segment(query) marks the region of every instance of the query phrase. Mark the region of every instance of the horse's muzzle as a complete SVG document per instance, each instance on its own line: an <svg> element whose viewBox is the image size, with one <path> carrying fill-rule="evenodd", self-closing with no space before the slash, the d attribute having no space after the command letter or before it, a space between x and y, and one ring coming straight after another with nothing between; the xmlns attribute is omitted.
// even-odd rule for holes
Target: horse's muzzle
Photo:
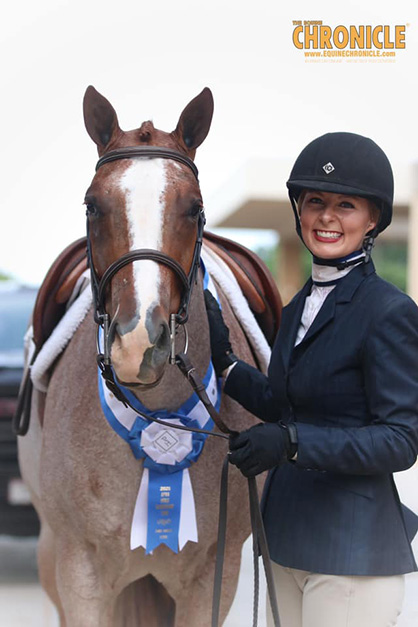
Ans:
<svg viewBox="0 0 418 627"><path fill-rule="evenodd" d="M162 319L151 321L149 317L145 326L139 322L132 330L120 329L120 334L117 324L115 328L116 332L113 337L111 353L111 360L118 380L122 383L130 386L135 385L144 385L148 386L155 385L162 378L170 353L170 333L168 324Z"/></svg>

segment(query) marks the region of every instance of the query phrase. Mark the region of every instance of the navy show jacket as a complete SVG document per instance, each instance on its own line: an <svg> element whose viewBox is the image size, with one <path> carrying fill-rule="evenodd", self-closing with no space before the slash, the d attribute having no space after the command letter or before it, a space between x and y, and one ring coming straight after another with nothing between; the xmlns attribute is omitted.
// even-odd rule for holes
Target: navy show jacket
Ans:
<svg viewBox="0 0 418 627"><path fill-rule="evenodd" d="M306 297L311 292L311 279L283 310L281 326L273 348L267 376L241 361L230 371L224 391L264 421L295 421L299 441L296 461L287 463L270 471L263 494L263 513L271 558L284 566L321 573L347 575L394 575L417 570L410 542L418 527L418 518L400 503L392 473L409 468L415 463L418 451L418 308L408 296L376 275L373 262L355 267L340 281L328 296L301 343L294 346Z"/></svg>

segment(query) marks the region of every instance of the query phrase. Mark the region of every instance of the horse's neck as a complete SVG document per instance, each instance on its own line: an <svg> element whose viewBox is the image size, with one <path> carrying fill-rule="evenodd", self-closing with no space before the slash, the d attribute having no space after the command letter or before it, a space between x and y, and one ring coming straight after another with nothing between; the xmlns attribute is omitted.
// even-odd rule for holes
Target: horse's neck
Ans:
<svg viewBox="0 0 418 627"><path fill-rule="evenodd" d="M209 331L203 293L202 281L199 277L198 284L194 286L189 311L189 320L187 324L187 330L189 338L187 354L199 374L203 378L209 365L210 357L210 348ZM155 388L137 393L138 397L145 406L151 410L160 408L175 409L182 405L192 395L192 389L189 383L181 373L176 365L167 365L165 373L161 381ZM183 352L185 344L185 334L184 329L180 327L176 337L176 352Z"/></svg>

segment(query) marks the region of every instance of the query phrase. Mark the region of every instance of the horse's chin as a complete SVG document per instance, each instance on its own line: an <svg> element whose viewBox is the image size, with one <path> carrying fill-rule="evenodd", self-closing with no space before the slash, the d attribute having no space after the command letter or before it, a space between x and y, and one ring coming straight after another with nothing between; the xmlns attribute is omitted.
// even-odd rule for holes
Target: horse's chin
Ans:
<svg viewBox="0 0 418 627"><path fill-rule="evenodd" d="M159 384L162 379L164 375L165 369L163 369L162 373L152 378L151 377L145 381L141 381L137 380L134 382L129 382L121 380L116 373L116 378L119 384L125 387L134 391L138 391L142 390L151 389L155 387Z"/></svg>
<svg viewBox="0 0 418 627"><path fill-rule="evenodd" d="M164 375L167 364L168 358L162 359L163 355L159 355L160 359L156 360L151 358L152 352L148 352L148 359L143 359L141 363L140 367L131 365L128 369L126 362L121 369L116 361L112 361L115 374L118 382L122 385L133 390L138 390L151 389L159 384Z"/></svg>

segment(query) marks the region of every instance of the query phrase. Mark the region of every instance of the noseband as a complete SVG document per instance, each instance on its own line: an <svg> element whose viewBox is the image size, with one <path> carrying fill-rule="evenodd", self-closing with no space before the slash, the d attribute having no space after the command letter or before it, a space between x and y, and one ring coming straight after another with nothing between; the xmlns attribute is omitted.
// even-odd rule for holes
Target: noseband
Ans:
<svg viewBox="0 0 418 627"><path fill-rule="evenodd" d="M125 266L135 261L150 260L168 267L173 271L180 281L182 288L182 295L179 308L176 314L171 314L171 325L184 325L188 319L188 311L193 286L196 281L197 273L199 266L205 220L204 209L199 212L197 234L191 267L188 275L176 260L160 251L151 249L138 249L127 252L109 266L99 280L93 262L88 217L87 221L87 252L91 275L92 290L95 307L95 320L98 325L103 326L104 332L104 358L106 363L110 365L109 326L109 316L106 312L105 305L106 288L115 274ZM177 151L162 147L149 146L139 147L135 146L112 150L101 157L96 164L96 171L105 164L121 159L144 158L160 158L173 160L189 167L198 182L198 171L196 166L190 158Z"/></svg>

